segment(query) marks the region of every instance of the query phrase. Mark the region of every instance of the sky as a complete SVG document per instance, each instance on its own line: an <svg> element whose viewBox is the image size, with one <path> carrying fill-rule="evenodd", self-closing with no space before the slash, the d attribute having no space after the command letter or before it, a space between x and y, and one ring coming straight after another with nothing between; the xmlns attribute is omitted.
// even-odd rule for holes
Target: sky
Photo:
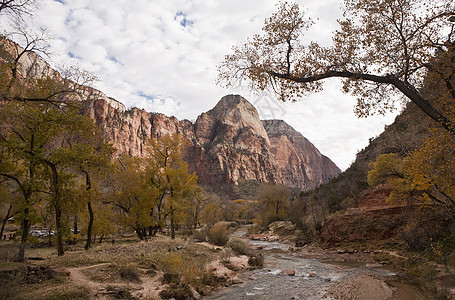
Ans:
<svg viewBox="0 0 455 300"><path fill-rule="evenodd" d="M158 112L181 119L196 120L198 115L211 109L226 94L240 94L254 104L262 119L283 119L312 142L322 153L330 158L344 171L353 161L357 152L367 146L369 138L376 136L384 130L384 125L392 123L398 111L387 115L358 119L353 112L355 98L342 93L340 89L341 85L335 78L326 82L324 91L301 99L296 103L281 103L269 94L256 95L244 89L238 88L228 90L216 85L217 67L230 52L233 46L241 43L254 34L260 32L265 19L275 12L277 1L271 0L42 0L39 8L31 20L26 20L30 27L36 29L44 27L50 36L49 47L50 56L44 58L55 67L75 66L89 71L100 77L95 87L129 107L143 108L150 112ZM337 19L341 17L341 0L307 0L298 2L316 22L305 37L328 46L331 41L331 34L337 27ZM4 20L0 19L0 26L6 27Z"/></svg>

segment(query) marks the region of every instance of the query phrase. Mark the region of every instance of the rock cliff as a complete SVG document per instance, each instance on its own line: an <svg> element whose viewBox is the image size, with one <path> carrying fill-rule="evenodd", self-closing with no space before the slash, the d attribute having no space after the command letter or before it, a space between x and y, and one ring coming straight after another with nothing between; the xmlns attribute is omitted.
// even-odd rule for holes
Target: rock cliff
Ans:
<svg viewBox="0 0 455 300"><path fill-rule="evenodd" d="M222 184L237 184L242 181L251 180L262 182L272 182L306 190L328 181L330 177L337 175L340 171L332 161L323 155L305 138L282 120L261 121L255 107L245 99L237 95L229 95L222 98L213 109L200 115L194 124L187 120L180 121L174 117L169 117L159 113L149 113L142 109L134 108L130 110L121 109L111 98L109 103L105 97L83 101L84 108L88 115L93 118L107 140L116 147L118 154L142 155L146 139L152 136L157 137L172 133L183 134L191 143L186 156L191 171L196 172L202 185L215 186Z"/></svg>
<svg viewBox="0 0 455 300"><path fill-rule="evenodd" d="M191 143L185 158L191 170L197 173L200 183L205 186L237 185L242 182L250 181L278 183L305 190L310 189L337 175L340 171L331 160L324 156L304 137L282 120L261 121L255 107L245 99L238 95L230 95L223 97L213 109L200 115L194 124L187 120L181 120L158 113L149 113L142 109L134 108L127 110L123 104L95 89L86 87L80 99L85 113L93 119L107 141L113 144L117 150L117 154L142 155L147 138L161 136L171 133L183 134ZM25 78L50 76L61 80L61 75L35 53L26 52L20 60L19 73ZM23 49L5 38L0 38L1 57L6 54L14 55Z"/></svg>
<svg viewBox="0 0 455 300"><path fill-rule="evenodd" d="M284 183L289 186L298 187L304 190L311 189L319 185L327 182L332 177L336 177L341 171L329 158L321 154L315 146L300 133L285 122L281 120L265 120L263 123L270 140L272 150L281 171L281 177Z"/></svg>

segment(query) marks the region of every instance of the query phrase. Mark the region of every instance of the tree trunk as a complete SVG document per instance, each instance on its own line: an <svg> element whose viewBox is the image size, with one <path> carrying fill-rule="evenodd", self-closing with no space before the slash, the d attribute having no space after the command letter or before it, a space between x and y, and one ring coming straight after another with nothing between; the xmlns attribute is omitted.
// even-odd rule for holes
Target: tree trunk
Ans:
<svg viewBox="0 0 455 300"><path fill-rule="evenodd" d="M94 213L91 205L91 201L88 201L87 205L89 213L89 220L87 232L87 237L86 244L84 248L87 250L91 247L91 241L92 231L94 219Z"/></svg>
<svg viewBox="0 0 455 300"><path fill-rule="evenodd" d="M136 231L136 233L138 236L140 240L144 240L143 230L142 232L141 228L138 228L134 231Z"/></svg>
<svg viewBox="0 0 455 300"><path fill-rule="evenodd" d="M78 234L78 219L77 215L74 215L73 229L73 233L76 234Z"/></svg>
<svg viewBox="0 0 455 300"><path fill-rule="evenodd" d="M13 205L14 204L10 203L7 213L2 222L2 225L0 231L0 240L3 237L4 229L8 220L10 217L10 215Z"/></svg>
<svg viewBox="0 0 455 300"><path fill-rule="evenodd" d="M92 231L94 219L94 213L91 205L91 201L89 200L87 204L87 206L89 213L89 222L87 231L87 235L86 244L84 248L87 250L91 247L91 241ZM86 189L87 191L91 189L91 181L90 176L88 172L84 172L86 176Z"/></svg>
<svg viewBox="0 0 455 300"><path fill-rule="evenodd" d="M56 203L54 206L55 210L56 220L57 240L57 244L58 256L60 256L64 255L63 242L63 238L62 220L62 212L60 208Z"/></svg>
<svg viewBox="0 0 455 300"><path fill-rule="evenodd" d="M174 240L175 238L175 227L173 217L173 211L171 206L171 213L170 215L171 219L170 217L171 227L171 239Z"/></svg>
<svg viewBox="0 0 455 300"><path fill-rule="evenodd" d="M102 243L104 236L104 234L101 234L99 241L100 245Z"/></svg>
<svg viewBox="0 0 455 300"><path fill-rule="evenodd" d="M18 256L17 261L20 262L24 262L25 258L25 249L29 232L30 227L29 216L29 208L25 208L24 211L24 217L21 224L22 229L21 244L20 244Z"/></svg>

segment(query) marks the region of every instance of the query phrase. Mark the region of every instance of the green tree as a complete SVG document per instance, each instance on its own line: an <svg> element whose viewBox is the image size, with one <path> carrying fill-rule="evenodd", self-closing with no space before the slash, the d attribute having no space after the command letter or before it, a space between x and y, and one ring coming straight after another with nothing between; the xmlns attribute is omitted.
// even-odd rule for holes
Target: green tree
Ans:
<svg viewBox="0 0 455 300"><path fill-rule="evenodd" d="M262 34L257 34L245 43L235 47L232 54L227 55L224 62L219 66L219 83L229 87L247 81L254 90L264 90L269 88L278 93L282 101L294 100L310 92L321 91L324 79L337 77L343 80L343 91L348 92L357 97L356 113L360 116L367 116L376 112L382 113L394 107L395 95L405 96L412 101L424 112L448 131L455 135L455 126L445 112L432 103L419 89L423 86L425 75L430 73L444 83L442 87L449 97L455 99L454 78L455 4L450 0L428 2L423 0L344 0L344 17L339 21L340 29L333 34L333 46L324 47L315 42L304 42L303 34L314 22L304 14L298 5L285 2L279 4L278 11L265 21ZM445 60L443 64L434 64L434 53L441 53L440 57Z"/></svg>

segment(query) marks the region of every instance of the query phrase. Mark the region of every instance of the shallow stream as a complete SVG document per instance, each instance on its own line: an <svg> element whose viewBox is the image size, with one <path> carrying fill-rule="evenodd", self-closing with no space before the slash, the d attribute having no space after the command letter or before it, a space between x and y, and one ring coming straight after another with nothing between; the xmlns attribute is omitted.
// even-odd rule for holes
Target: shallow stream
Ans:
<svg viewBox="0 0 455 300"><path fill-rule="evenodd" d="M374 273L395 278L397 274L381 268L372 268L359 263L349 264L335 264L325 263L317 260L301 258L294 256L288 251L289 245L277 242L255 241L248 241L253 246L262 246L265 254L265 264L263 269L247 271L242 276L248 279L243 284L231 286L203 299L221 299L225 300L250 299L306 299L310 300L314 299L334 299L327 296L326 293L330 285L336 282L340 282L361 274ZM425 299L416 288L410 285L397 281L395 287L399 289L401 293L394 293L394 299L404 300L407 299ZM286 269L290 269L295 270L295 276L290 276L280 273ZM242 235L237 232L237 236Z"/></svg>

